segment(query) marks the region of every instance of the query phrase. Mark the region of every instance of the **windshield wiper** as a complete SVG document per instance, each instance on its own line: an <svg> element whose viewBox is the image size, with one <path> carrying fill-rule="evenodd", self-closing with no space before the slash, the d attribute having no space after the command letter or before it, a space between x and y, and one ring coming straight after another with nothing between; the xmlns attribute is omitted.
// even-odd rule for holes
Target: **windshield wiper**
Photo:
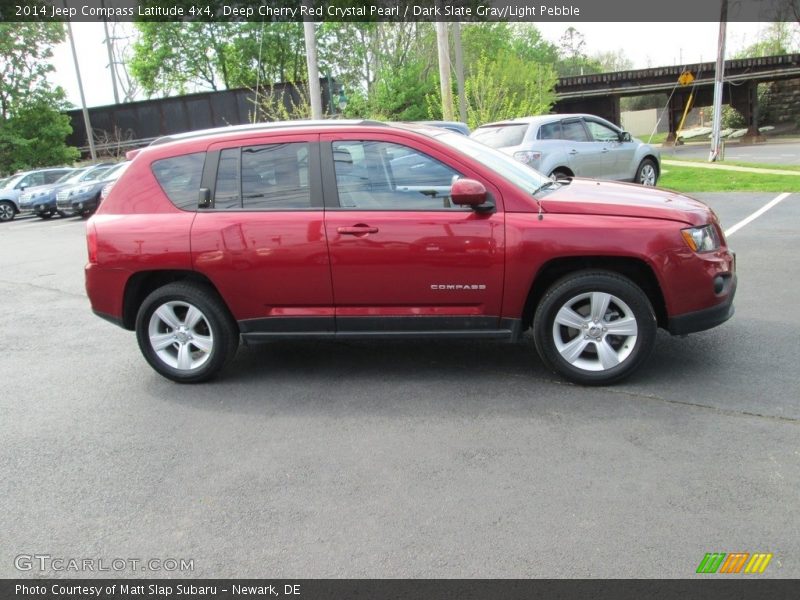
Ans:
<svg viewBox="0 0 800 600"><path fill-rule="evenodd" d="M538 220L543 220L543 210L541 202L536 196L539 192L544 190L550 187L554 184L560 184L564 182L552 179L549 179L536 188L531 194L534 198L537 203L538 209Z"/></svg>

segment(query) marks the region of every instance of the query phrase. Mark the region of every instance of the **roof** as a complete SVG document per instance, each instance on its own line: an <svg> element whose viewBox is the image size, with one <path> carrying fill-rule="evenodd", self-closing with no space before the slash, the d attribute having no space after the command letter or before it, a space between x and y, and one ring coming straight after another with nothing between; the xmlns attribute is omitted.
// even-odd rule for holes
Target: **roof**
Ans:
<svg viewBox="0 0 800 600"><path fill-rule="evenodd" d="M502 125L502 126L518 124L533 124L556 120L561 120L567 118L576 118L585 117L598 118L597 115L592 115L584 113L559 113L555 114L539 115L527 117L523 117L507 120L494 122L481 125L478 129L486 127Z"/></svg>
<svg viewBox="0 0 800 600"><path fill-rule="evenodd" d="M387 124L378 121L364 120L331 119L329 120L296 120L262 123L258 123L221 127L169 135L160 137L151 142L150 146L163 144L171 142L229 133L268 131L284 128L313 127L313 128L326 127L357 126L363 125L382 126Z"/></svg>

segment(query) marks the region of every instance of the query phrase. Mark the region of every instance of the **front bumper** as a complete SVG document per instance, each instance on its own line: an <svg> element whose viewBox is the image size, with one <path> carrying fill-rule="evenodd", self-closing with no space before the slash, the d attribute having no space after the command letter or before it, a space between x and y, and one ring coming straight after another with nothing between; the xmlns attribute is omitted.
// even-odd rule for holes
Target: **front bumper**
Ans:
<svg viewBox="0 0 800 600"><path fill-rule="evenodd" d="M732 273L730 278L726 283L723 302L714 306L700 310L671 317L668 320L667 330L673 335L682 335L707 330L722 324L733 316L735 310L733 304L737 283L736 273Z"/></svg>

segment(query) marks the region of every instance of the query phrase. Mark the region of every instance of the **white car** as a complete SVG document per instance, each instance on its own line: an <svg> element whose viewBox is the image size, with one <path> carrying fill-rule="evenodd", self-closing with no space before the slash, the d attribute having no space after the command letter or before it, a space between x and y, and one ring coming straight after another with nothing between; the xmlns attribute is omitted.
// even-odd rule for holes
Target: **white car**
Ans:
<svg viewBox="0 0 800 600"><path fill-rule="evenodd" d="M597 116L586 114L557 114L522 118L486 124L473 131L470 137L510 155L540 172L556 179L562 178L581 177L636 182L646 186L655 186L660 174L660 152L652 146L632 137L628 132Z"/></svg>

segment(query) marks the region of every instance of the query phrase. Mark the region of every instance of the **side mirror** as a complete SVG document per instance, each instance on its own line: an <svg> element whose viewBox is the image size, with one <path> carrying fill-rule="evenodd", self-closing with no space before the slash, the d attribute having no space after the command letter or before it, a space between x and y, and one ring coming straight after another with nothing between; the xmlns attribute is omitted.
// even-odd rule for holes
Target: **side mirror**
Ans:
<svg viewBox="0 0 800 600"><path fill-rule="evenodd" d="M632 137L630 133L626 131L624 131L620 133L619 137L621 142L630 142L632 141Z"/></svg>
<svg viewBox="0 0 800 600"><path fill-rule="evenodd" d="M471 179L459 179L452 184L450 194L451 200L453 204L461 206L469 206L474 208L484 204L488 196L486 188L481 182Z"/></svg>

